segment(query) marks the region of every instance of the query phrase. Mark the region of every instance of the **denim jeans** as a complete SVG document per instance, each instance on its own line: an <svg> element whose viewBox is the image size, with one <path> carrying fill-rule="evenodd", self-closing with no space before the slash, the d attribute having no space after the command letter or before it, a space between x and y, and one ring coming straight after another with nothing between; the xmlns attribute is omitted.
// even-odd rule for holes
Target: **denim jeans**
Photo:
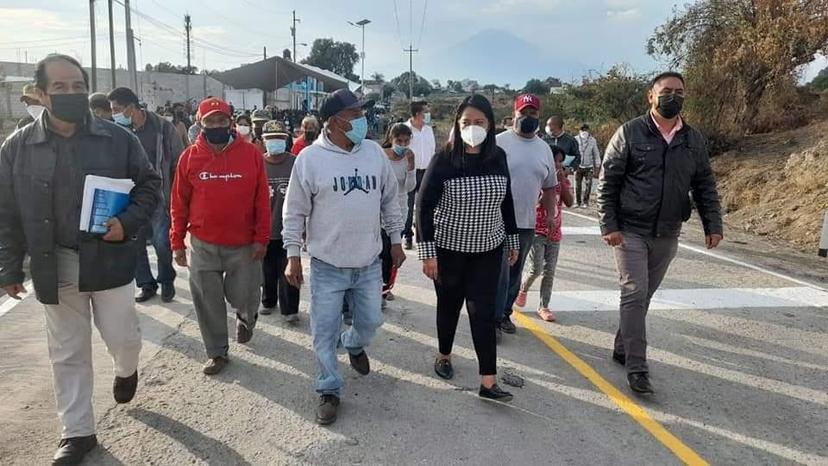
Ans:
<svg viewBox="0 0 828 466"><path fill-rule="evenodd" d="M520 248L518 260L515 264L510 267L508 263L508 252L504 247L503 260L501 266L500 278L497 290L497 296L495 304L495 321L499 322L512 314L512 306L520 290L523 269L526 258L534 242L534 229L519 229L519 238Z"/></svg>
<svg viewBox="0 0 828 466"><path fill-rule="evenodd" d="M172 284L177 276L172 264L173 258L169 239L170 223L170 217L167 208L162 205L157 208L150 219L150 223L143 228L139 235L139 249L135 277L136 285L143 289L157 289L159 284ZM148 237L156 252L158 272L157 279L153 277L145 244Z"/></svg>
<svg viewBox="0 0 828 466"><path fill-rule="evenodd" d="M319 370L315 383L315 390L321 394L331 394L339 396L344 380L338 370L337 349L342 346L350 353L355 355L361 353L364 347L368 346L376 331L382 325L381 298L382 282L380 261L378 257L371 265L361 268L339 268L312 257L310 276L311 298L311 328L313 339L313 347ZM342 311L345 298L353 315L353 325L342 331Z"/></svg>

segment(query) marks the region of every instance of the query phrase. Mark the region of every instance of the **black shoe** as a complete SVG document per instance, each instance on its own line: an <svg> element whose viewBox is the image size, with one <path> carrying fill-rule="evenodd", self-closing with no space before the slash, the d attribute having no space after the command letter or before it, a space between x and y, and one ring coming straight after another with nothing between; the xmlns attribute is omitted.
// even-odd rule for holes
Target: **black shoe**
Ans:
<svg viewBox="0 0 828 466"><path fill-rule="evenodd" d="M136 369L135 373L128 377L124 378L116 376L114 379L113 388L113 393L115 401L120 404L129 403L134 397L136 391L138 379L138 374Z"/></svg>
<svg viewBox="0 0 828 466"><path fill-rule="evenodd" d="M625 354L617 352L618 351L613 351L612 356L612 360L624 367L626 362L626 358Z"/></svg>
<svg viewBox="0 0 828 466"><path fill-rule="evenodd" d="M648 373L632 373L628 375L628 382L631 389L635 392L641 394L653 394L654 391L648 377Z"/></svg>
<svg viewBox="0 0 828 466"><path fill-rule="evenodd" d="M337 418L337 411L340 401L338 397L334 395L322 395L320 398L320 403L317 409L316 420L319 425L329 425L334 423Z"/></svg>
<svg viewBox="0 0 828 466"><path fill-rule="evenodd" d="M495 327L495 329L496 345L500 344L502 341L503 336L501 328L500 329L499 325Z"/></svg>
<svg viewBox="0 0 828 466"><path fill-rule="evenodd" d="M434 362L434 369L436 374L440 377L447 380L451 380L454 376L454 372L453 367L450 361L446 359L438 359Z"/></svg>
<svg viewBox="0 0 828 466"><path fill-rule="evenodd" d="M264 315L268 315L272 314L275 308L275 306L267 306L263 305L262 309L260 309L259 314Z"/></svg>
<svg viewBox="0 0 828 466"><path fill-rule="evenodd" d="M249 329L247 325L240 321L237 321L236 328L236 338L237 342L243 344L247 343L251 340L253 335L253 330Z"/></svg>
<svg viewBox="0 0 828 466"><path fill-rule="evenodd" d="M506 402L512 401L513 397L511 393L504 391L496 384L490 388L486 388L482 385L480 386L479 393L479 397L486 399L499 401Z"/></svg>
<svg viewBox="0 0 828 466"><path fill-rule="evenodd" d="M500 328L504 333L511 334L516 334L516 327L512 322L509 316L505 316L500 323Z"/></svg>
<svg viewBox="0 0 828 466"><path fill-rule="evenodd" d="M349 352L349 357L351 366L361 375L366 375L370 373L370 364L369 359L365 351L362 351L359 355L354 355Z"/></svg>
<svg viewBox="0 0 828 466"><path fill-rule="evenodd" d="M79 465L87 453L97 446L97 439L95 434L90 436L69 438L62 439L56 452L53 458L52 465Z"/></svg>
<svg viewBox="0 0 828 466"><path fill-rule="evenodd" d="M157 295L157 290L153 288L142 288L140 293L135 297L135 303L142 303L147 301L151 299Z"/></svg>
<svg viewBox="0 0 828 466"><path fill-rule="evenodd" d="M173 283L161 284L161 298L162 302L167 303L172 302L176 294L175 286Z"/></svg>
<svg viewBox="0 0 828 466"><path fill-rule="evenodd" d="M407 250L412 250L413 248L413 242L412 238L408 237L409 238L405 238L405 243L404 248Z"/></svg>

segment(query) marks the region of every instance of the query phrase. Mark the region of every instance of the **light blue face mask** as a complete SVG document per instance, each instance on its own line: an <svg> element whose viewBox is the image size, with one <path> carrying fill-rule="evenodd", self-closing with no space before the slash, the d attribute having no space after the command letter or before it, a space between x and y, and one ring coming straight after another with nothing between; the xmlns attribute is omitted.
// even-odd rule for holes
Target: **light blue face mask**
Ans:
<svg viewBox="0 0 828 466"><path fill-rule="evenodd" d="M423 116L424 123L427 125L430 125L432 121L431 114L430 112L425 112Z"/></svg>
<svg viewBox="0 0 828 466"><path fill-rule="evenodd" d="M282 139L271 139L265 141L265 147L269 154L275 155L283 153L286 151L286 141Z"/></svg>
<svg viewBox="0 0 828 466"><path fill-rule="evenodd" d="M132 125L132 118L130 117L126 117L122 112L120 113L113 113L112 117L115 122L119 125L123 126L128 127Z"/></svg>
<svg viewBox="0 0 828 466"><path fill-rule="evenodd" d="M395 144L394 146L393 144L393 150L396 154L399 157L403 157L408 149L408 147L406 146L400 146Z"/></svg>
<svg viewBox="0 0 828 466"><path fill-rule="evenodd" d="M355 144L359 144L364 140L367 135L368 127L367 118L364 116L350 120L349 122L351 126L351 130L345 132L346 137Z"/></svg>

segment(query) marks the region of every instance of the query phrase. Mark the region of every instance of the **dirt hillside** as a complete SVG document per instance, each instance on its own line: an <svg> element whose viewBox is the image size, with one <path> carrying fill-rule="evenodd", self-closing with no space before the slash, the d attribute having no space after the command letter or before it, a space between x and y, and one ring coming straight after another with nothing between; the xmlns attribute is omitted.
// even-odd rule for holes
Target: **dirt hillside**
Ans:
<svg viewBox="0 0 828 466"><path fill-rule="evenodd" d="M744 139L737 149L714 158L713 167L718 183L727 226L732 229L783 240L801 250L813 252L817 247L825 213L828 208L828 120L823 120L795 130L751 136Z"/></svg>

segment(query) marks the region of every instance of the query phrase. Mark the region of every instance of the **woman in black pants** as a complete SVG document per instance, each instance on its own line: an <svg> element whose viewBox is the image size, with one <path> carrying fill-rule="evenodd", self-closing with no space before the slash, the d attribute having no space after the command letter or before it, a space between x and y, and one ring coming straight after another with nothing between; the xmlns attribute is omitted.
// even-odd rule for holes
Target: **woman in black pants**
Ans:
<svg viewBox="0 0 828 466"><path fill-rule="evenodd" d="M434 281L437 298L437 325L439 344L439 354L435 362L435 372L444 379L452 379L454 372L451 362L451 352L461 309L465 302L471 325L473 342L478 359L481 382L479 394L482 398L510 401L513 395L500 389L496 382L495 300L503 248L508 248L510 264L517 259L519 244L508 168L505 153L496 144L493 112L489 101L481 95L472 95L464 100L457 110L450 141L446 148L433 158L424 176L418 198L417 221L418 251L424 274Z"/></svg>

